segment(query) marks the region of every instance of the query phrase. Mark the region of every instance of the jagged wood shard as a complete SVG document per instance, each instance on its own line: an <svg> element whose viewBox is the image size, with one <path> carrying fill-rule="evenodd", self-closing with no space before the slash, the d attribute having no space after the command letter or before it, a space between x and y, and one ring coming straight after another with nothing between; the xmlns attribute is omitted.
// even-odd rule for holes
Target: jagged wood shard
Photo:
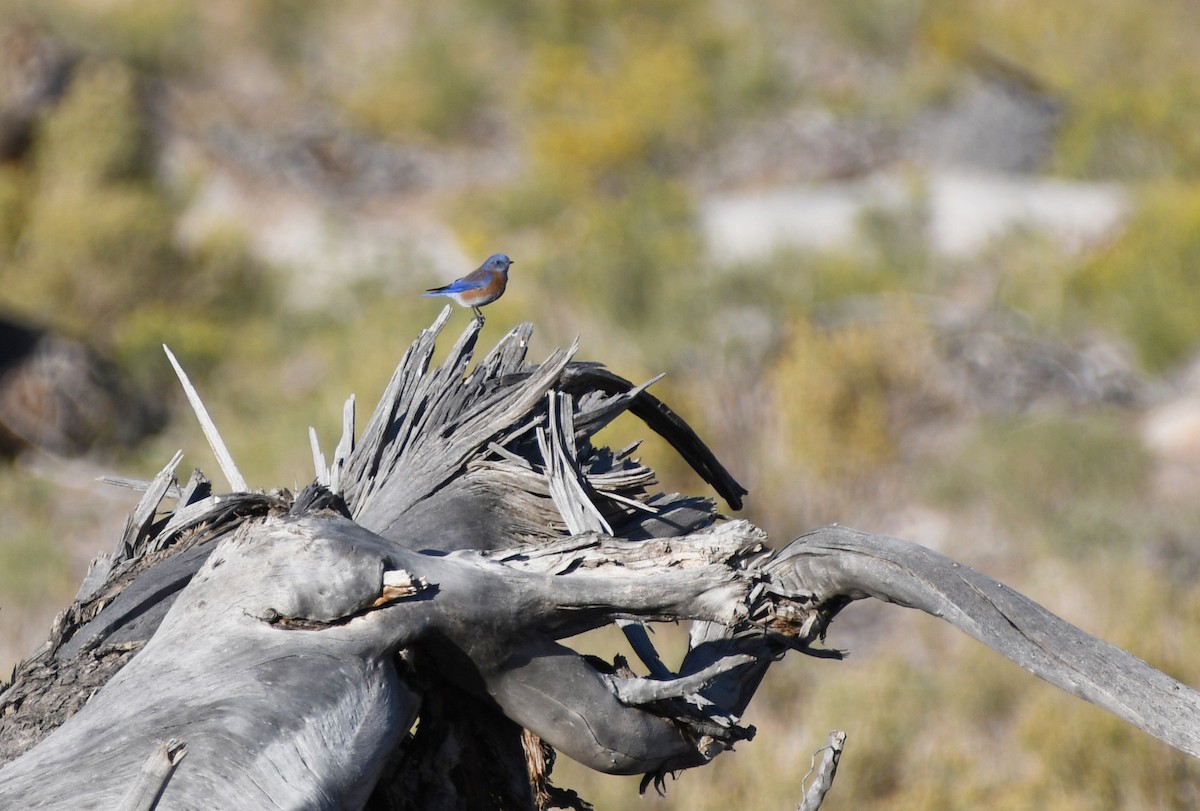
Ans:
<svg viewBox="0 0 1200 811"><path fill-rule="evenodd" d="M841 731L830 732L829 744L820 751L821 759L819 764L814 764L809 773L813 775L813 781L805 792L797 811L817 811L821 806L827 793L830 789L836 774L847 735Z"/></svg>
<svg viewBox="0 0 1200 811"><path fill-rule="evenodd" d="M170 349L164 344L163 349L179 379L188 400L191 405L221 469L234 492L248 492L249 487L233 460L232 456L197 392L187 375Z"/></svg>

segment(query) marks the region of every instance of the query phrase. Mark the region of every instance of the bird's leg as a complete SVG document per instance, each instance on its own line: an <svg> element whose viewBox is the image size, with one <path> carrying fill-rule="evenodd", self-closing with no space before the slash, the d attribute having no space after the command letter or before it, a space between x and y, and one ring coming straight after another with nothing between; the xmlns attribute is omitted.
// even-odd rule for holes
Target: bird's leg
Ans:
<svg viewBox="0 0 1200 811"><path fill-rule="evenodd" d="M479 307L473 306L472 308L474 312L475 318L479 321L481 325L485 322L485 318L483 314Z"/></svg>

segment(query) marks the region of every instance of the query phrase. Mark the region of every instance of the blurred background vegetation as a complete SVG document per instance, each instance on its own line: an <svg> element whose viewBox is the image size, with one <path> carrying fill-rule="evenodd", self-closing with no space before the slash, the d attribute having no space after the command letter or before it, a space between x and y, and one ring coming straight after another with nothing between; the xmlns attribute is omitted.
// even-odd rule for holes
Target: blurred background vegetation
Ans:
<svg viewBox="0 0 1200 811"><path fill-rule="evenodd" d="M178 446L210 474L217 469L170 381L160 345L167 342L190 370L250 482L264 488L309 481L308 424L331 446L347 393L369 408L405 347L440 306L416 295L502 249L516 259L507 297L489 308L485 346L525 318L538 325L534 356L581 335L584 354L635 380L670 372L655 390L695 425L752 492L745 513L780 542L829 521L911 538L992 573L1081 626L1193 685L1200 684L1200 501L1200 59L1194 45L1200 9L1185 0L1048 4L1025 0L822 0L741 4L674 0L581 2L180 0L0 0L0 315L87 345L120 375L122 393L164 403L174 417L140 443L98 440L74 456L31 448L0 469L0 672L40 641L95 554L114 541L135 495L100 490L92 478L106 472L149 478ZM760 737L640 802L652 808L794 807L811 754L835 727L850 733L839 778L825 808L1184 808L1199 806L1197 765L1087 705L1059 693L928 618L855 605L836 623L830 643L854 653L846 663L789 659L771 674L749 715ZM555 774L606 809L629 806L637 780L591 775L564 761ZM1023 201L1025 216L997 219L964 250L954 215L984 215L1003 194ZM643 448L669 489L698 491L700 483L652 441ZM953 196L965 179L993 184L983 198ZM643 435L637 425L616 425L613 444ZM762 238L767 219L785 226Z"/></svg>

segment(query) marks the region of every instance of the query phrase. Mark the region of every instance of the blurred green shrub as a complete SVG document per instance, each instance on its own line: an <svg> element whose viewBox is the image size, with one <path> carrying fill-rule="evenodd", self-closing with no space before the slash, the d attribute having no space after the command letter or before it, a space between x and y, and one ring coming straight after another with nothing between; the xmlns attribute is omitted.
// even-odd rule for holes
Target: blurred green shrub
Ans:
<svg viewBox="0 0 1200 811"><path fill-rule="evenodd" d="M492 53L470 37L454 36L454 31L416 31L416 39L384 60L369 66L367 75L349 87L338 99L353 121L367 130L387 137L413 139L425 138L441 142L465 139L481 134L481 110L491 99L494 78L488 75L488 60Z"/></svg>
<svg viewBox="0 0 1200 811"><path fill-rule="evenodd" d="M173 331L209 336L195 344L196 352L216 359L234 340L227 325L267 305L271 286L269 275L252 261L238 237L217 235L193 250L183 251L173 240L178 203L155 182L136 72L116 61L88 60L80 66L64 98L47 113L36 135L32 159L24 165L5 166L0 178L0 257L5 266L5 283L0 291L0 306L82 338L116 355L125 366L162 368L158 344Z"/></svg>
<svg viewBox="0 0 1200 811"><path fill-rule="evenodd" d="M704 73L694 50L683 39L661 36L661 30L625 30L612 51L601 58L582 45L546 44L534 48L521 90L529 153L536 169L556 173L568 188L584 195L599 189L620 190L623 173L668 167L669 163L696 146L697 138L703 134L705 113L710 107Z"/></svg>
<svg viewBox="0 0 1200 811"><path fill-rule="evenodd" d="M1187 359L1200 345L1200 185L1170 183L1147 189L1131 222L1110 246L1093 257L1069 282L1067 290L1071 301L1081 310L1078 319L1086 323L1105 323L1116 328L1133 343L1147 369L1158 372Z"/></svg>
<svg viewBox="0 0 1200 811"><path fill-rule="evenodd" d="M1130 508L1144 500L1152 463L1124 414L1092 414L1082 417L1040 415L1036 417L991 419L983 421L954 459L938 461L928 480L929 494L937 504L958 511L973 505L984 506L1010 530L1029 539L1046 538L1045 546L1038 544L1038 552L1076 556L1080 551L1129 546L1137 536L1134 527L1147 516Z"/></svg>
<svg viewBox="0 0 1200 811"><path fill-rule="evenodd" d="M141 128L134 73L114 61L82 65L67 95L47 116L37 136L28 197L19 210L20 220L7 226L20 234L9 256L9 280L1 294L7 307L34 312L38 317L107 339L114 321L142 298L160 295L162 282L177 259L171 246L172 218L147 178L145 131Z"/></svg>
<svg viewBox="0 0 1200 811"><path fill-rule="evenodd" d="M1082 325L1072 321L1067 286L1086 258L1068 251L1050 235L1019 227L991 241L977 258L959 264L954 274L963 284L993 291L994 300L1003 308L1028 318L1047 334L1066 334Z"/></svg>
<svg viewBox="0 0 1200 811"><path fill-rule="evenodd" d="M519 228L537 253L521 268L540 288L554 291L557 307L598 323L616 323L643 335L680 334L681 325L706 316L692 308L703 303L690 293L704 273L702 243L691 193L682 180L693 158L738 119L753 115L784 88L772 56L748 25L710 5L663 0L651 4L618 2L605 7L537 5L505 17L515 41L527 41L529 50L511 91L504 96L528 161L527 171L504 189L472 190L455 208L454 219L462 239L478 253Z"/></svg>
<svg viewBox="0 0 1200 811"><path fill-rule="evenodd" d="M1198 796L1188 783L1196 777L1187 756L1166 750L1153 739L1119 720L1103 714L1081 703L1066 704L1044 695L1025 708L1020 731L1021 742L1037 753L1040 768L1032 771L1023 783L1010 790L1015 807L1041 807L1120 810L1134 808L1193 809Z"/></svg>
<svg viewBox="0 0 1200 811"><path fill-rule="evenodd" d="M27 218L27 209L32 195L29 187L32 182L31 174L18 165L0 165L0 257L8 258L12 256L21 234L23 224Z"/></svg>
<svg viewBox="0 0 1200 811"><path fill-rule="evenodd" d="M55 541L55 514L60 508L56 502L62 496L53 484L5 467L0 469L0 509L6 517L4 531L0 536L0 594L4 597L3 608L9 610L40 604L48 594L78 586L72 579L67 550Z"/></svg>
<svg viewBox="0 0 1200 811"><path fill-rule="evenodd" d="M91 53L102 54L126 64L153 70L160 69L193 70L202 65L204 48L212 44L205 35L209 32L201 23L205 16L201 11L202 5L193 0L158 0L148 3L125 0L100 4L77 3L72 0L0 0L0 20L8 13L11 19L35 20L52 29L66 40Z"/></svg>
<svg viewBox="0 0 1200 811"><path fill-rule="evenodd" d="M898 448L897 404L918 395L925 383L924 371L931 348L930 337L916 321L904 319L890 319L876 323L852 323L830 329L819 329L804 320L796 324L767 374L774 396L773 411L778 417L778 446L793 464L805 466L823 476L832 478L861 476L895 459Z"/></svg>
<svg viewBox="0 0 1200 811"><path fill-rule="evenodd" d="M831 23L832 31L854 45L875 54L896 56L907 52L918 33L922 13L927 4L921 0L824 0L819 6Z"/></svg>
<svg viewBox="0 0 1200 811"><path fill-rule="evenodd" d="M1196 61L1193 32L1200 26L1200 9L1185 0L1169 0L1156 4L1153 15L1137 2L1114 0L1085 4L1040 3L1035 0L926 3L916 44L931 46L953 59L979 46L1027 69L1067 104L1057 145L1056 162L1059 172L1080 177L1111 179L1150 179L1168 176L1194 178L1200 169L1200 61ZM911 61L910 70L926 69L918 60Z"/></svg>

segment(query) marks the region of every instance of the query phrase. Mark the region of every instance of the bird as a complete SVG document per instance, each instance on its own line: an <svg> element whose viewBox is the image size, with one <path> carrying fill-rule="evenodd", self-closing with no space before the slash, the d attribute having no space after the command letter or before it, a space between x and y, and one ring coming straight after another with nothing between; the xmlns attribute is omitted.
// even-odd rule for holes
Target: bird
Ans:
<svg viewBox="0 0 1200 811"><path fill-rule="evenodd" d="M461 306L471 308L477 320L483 324L484 318L480 308L500 298L505 291L508 279L508 270L513 261L506 254L498 253L487 258L479 268L447 285L427 290L423 295L427 297L440 296L448 297Z"/></svg>

